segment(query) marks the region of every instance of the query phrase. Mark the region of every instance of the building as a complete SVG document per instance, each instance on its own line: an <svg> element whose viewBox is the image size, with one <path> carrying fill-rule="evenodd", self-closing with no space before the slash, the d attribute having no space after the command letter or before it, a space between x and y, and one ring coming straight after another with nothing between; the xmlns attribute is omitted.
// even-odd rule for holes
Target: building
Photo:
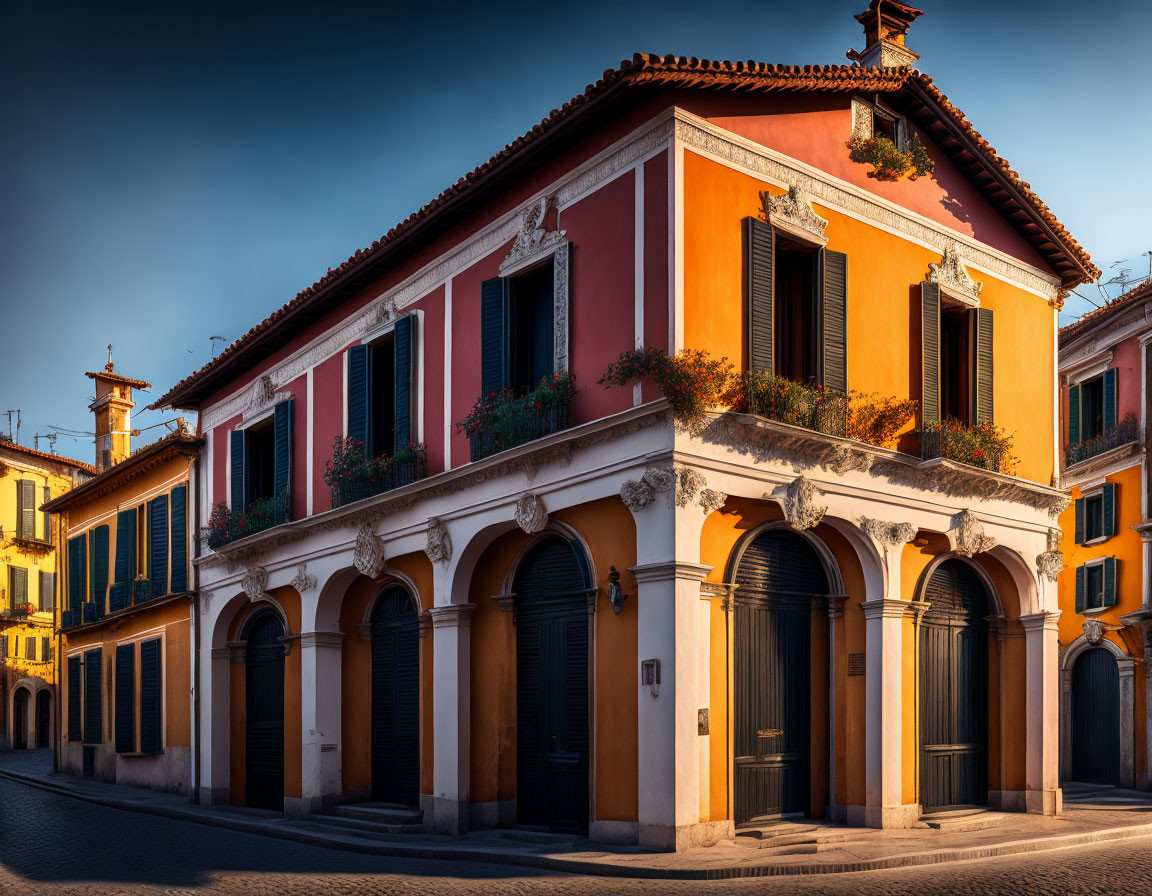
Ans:
<svg viewBox="0 0 1152 896"><path fill-rule="evenodd" d="M1070 490L1075 503L1061 516L1065 563L1060 585L1061 777L1067 780L1100 782L1127 787L1149 787L1152 713L1149 709L1149 625L1152 621L1152 599L1147 588L1152 561L1152 522L1149 518L1147 443L1147 376L1152 329L1152 282L1146 282L1059 331L1064 486Z"/></svg>
<svg viewBox="0 0 1152 896"><path fill-rule="evenodd" d="M68 560L61 584L59 669L63 708L58 747L58 768L65 773L95 777L101 780L186 794L190 794L193 741L191 682L196 626L194 583L190 560L194 523L194 464L202 442L180 428L153 443L131 453L130 415L133 388L147 388L150 384L115 373L111 361L103 371L86 374L95 381L96 477L44 505L43 510L60 516Z"/></svg>
<svg viewBox="0 0 1152 896"><path fill-rule="evenodd" d="M95 471L87 464L28 448L0 438L0 563L4 564L0 581L0 749L47 747L52 743L56 714L54 613L58 547L62 544L55 516L37 509L44 500L63 494Z"/></svg>
<svg viewBox="0 0 1152 896"><path fill-rule="evenodd" d="M1056 314L1065 290L1097 274L1091 261L1040 200L928 78L912 69L905 34L918 9L876 1L860 17L868 40L853 66L795 67L637 55L270 316L153 405L198 411L205 451L198 503L210 529L197 561L201 606L198 793L201 801L267 807L298 817L356 800L408 805L407 818L440 833L519 823L672 849L714 842L740 825L796 813L898 829L941 807L971 804L1050 814L1061 811L1057 749L1057 592L1050 535L1068 499L1057 489ZM721 356L746 376L730 411L698 408L713 388ZM604 389L597 382L621 357L642 378ZM1012 436L1012 472L996 426Z"/></svg>

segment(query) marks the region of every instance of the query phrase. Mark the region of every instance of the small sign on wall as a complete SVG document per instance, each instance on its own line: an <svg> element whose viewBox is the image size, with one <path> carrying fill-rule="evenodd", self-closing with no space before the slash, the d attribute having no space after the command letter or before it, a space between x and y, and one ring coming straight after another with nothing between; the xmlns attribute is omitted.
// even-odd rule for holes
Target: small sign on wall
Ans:
<svg viewBox="0 0 1152 896"><path fill-rule="evenodd" d="M861 676L865 675L865 653L850 653L848 656L848 670L847 674L850 676Z"/></svg>

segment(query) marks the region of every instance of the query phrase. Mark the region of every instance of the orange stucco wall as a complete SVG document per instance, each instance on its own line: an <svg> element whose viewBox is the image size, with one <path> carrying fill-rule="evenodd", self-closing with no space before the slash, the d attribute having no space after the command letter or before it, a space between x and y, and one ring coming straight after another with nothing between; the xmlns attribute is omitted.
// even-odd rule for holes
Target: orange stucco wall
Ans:
<svg viewBox="0 0 1152 896"><path fill-rule="evenodd" d="M847 356L849 389L918 401L921 396L920 343L920 285L939 253L822 206L813 205L817 213L830 221L825 232L828 248L848 255L848 323ZM767 187L763 182L686 150L684 154L684 346L703 349L717 357L726 356L740 368L745 367L747 330L742 277L742 218L760 215L759 192ZM1020 460L1016 474L1048 485L1053 473L1053 362L1054 313L1043 299L973 270L984 283L980 306L994 311L994 416L1014 437L1014 453ZM914 440L903 439L900 450L915 452L918 448ZM784 192L772 186L773 195Z"/></svg>

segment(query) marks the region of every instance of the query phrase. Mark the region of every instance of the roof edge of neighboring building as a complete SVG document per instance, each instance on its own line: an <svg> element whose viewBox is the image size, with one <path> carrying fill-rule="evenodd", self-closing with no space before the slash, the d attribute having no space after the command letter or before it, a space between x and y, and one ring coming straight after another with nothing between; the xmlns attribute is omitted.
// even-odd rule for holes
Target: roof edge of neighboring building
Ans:
<svg viewBox="0 0 1152 896"><path fill-rule="evenodd" d="M486 190L498 189L508 172L535 150L543 151L557 136L600 109L611 107L608 100L628 88L725 90L746 93L896 93L906 89L920 104L921 118L930 113L944 119L944 138L950 148L942 148L958 166L976 164L985 174L988 182L976 185L998 209L990 196L1004 196L1024 213L1027 222L1013 221L1023 237L1058 271L1054 259L1063 259L1065 274L1057 274L1065 288L1100 276L1089 256L1013 168L993 148L926 75L910 67L870 68L859 65L789 66L747 61L732 62L637 53L565 104L364 249L359 250L262 321L197 370L173 386L149 407L199 408L204 398L229 379L241 376L284 343L275 343L277 332L296 319L297 330L328 310L324 303L345 286L354 289L368 281L394 256L423 248L416 240L436 222L433 232L442 232L447 215L470 213L466 201L483 202Z"/></svg>
<svg viewBox="0 0 1152 896"><path fill-rule="evenodd" d="M93 465L70 458L41 451L4 440L0 440L0 452L5 449L18 452L33 457L52 461L62 465L72 467L87 472L95 474L96 470Z"/></svg>
<svg viewBox="0 0 1152 896"><path fill-rule="evenodd" d="M1059 345L1063 347L1104 324L1115 316L1140 304L1152 299L1152 276L1145 281L1097 308L1084 314L1077 320L1061 328L1059 332Z"/></svg>

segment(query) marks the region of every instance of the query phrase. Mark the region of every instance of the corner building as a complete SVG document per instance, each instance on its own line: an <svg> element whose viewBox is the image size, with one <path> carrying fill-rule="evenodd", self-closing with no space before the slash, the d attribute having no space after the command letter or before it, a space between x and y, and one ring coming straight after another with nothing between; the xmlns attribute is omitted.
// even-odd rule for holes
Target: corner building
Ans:
<svg viewBox="0 0 1152 896"><path fill-rule="evenodd" d="M792 67L638 55L297 297L156 403L198 411L205 448L199 515L219 514L197 559L201 599L199 799L273 808L298 816L357 800L409 806L409 819L439 833L524 823L673 850L713 842L761 819L794 814L905 828L933 809L970 804L1049 814L1058 813L1057 584L1036 565L1068 500L1057 488L1056 315L1063 291L1097 270L1055 218L924 74L903 39L917 9L875 2L860 18L869 40L854 66ZM719 410L691 430L674 425L668 402L651 382L604 390L596 382L623 351L699 349L749 370L922 403L924 422L995 423L1015 436L1016 475L950 460L910 422L892 447L874 447L825 422ZM479 397L568 373L577 389L565 407L458 432ZM884 182L849 157L847 140L886 134L906 148L918 137L935 166L932 176ZM394 462L370 485L325 484L334 441L346 436Z"/></svg>

